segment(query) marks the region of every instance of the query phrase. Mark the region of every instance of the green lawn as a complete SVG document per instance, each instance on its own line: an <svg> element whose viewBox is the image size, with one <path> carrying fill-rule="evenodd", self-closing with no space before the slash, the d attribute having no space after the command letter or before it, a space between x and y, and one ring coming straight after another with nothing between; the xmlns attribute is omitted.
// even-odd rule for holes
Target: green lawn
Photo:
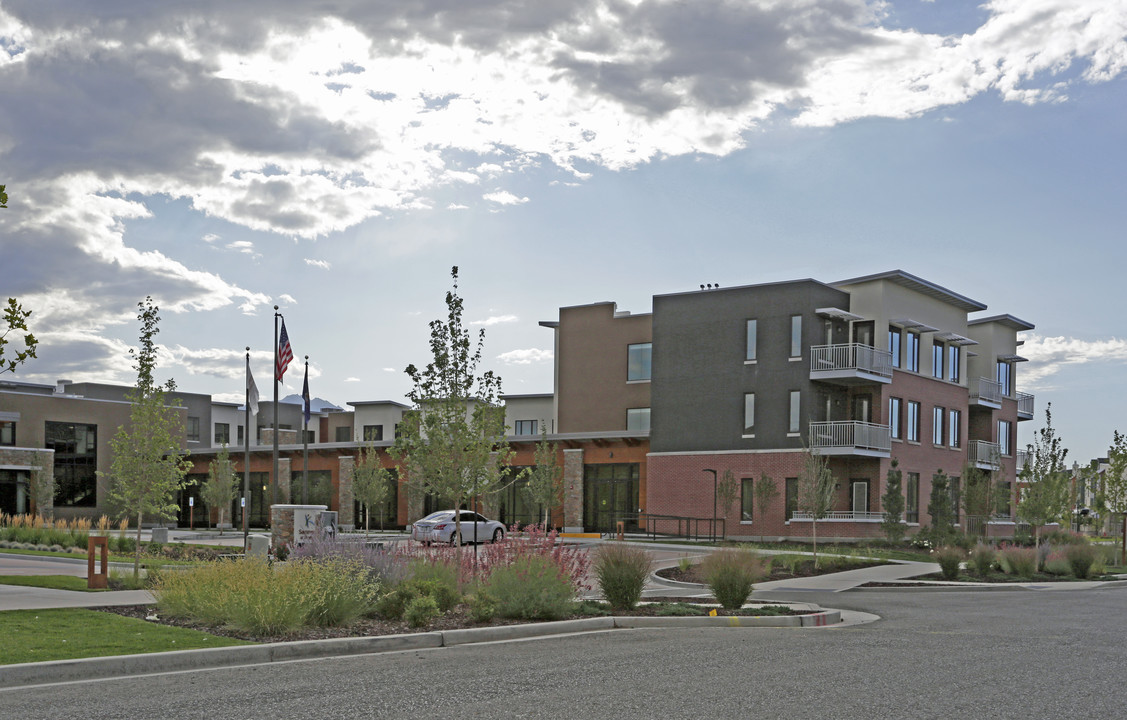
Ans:
<svg viewBox="0 0 1127 720"><path fill-rule="evenodd" d="M49 609L45 610L23 610L0 612L0 636L6 639L0 647L0 665L7 664L179 650L251 644L245 641L212 635L194 630L167 626L103 612L81 609Z"/></svg>
<svg viewBox="0 0 1127 720"><path fill-rule="evenodd" d="M62 575L0 575L0 584L36 587L65 590L99 592L104 590L89 590L88 585L88 579L81 577Z"/></svg>

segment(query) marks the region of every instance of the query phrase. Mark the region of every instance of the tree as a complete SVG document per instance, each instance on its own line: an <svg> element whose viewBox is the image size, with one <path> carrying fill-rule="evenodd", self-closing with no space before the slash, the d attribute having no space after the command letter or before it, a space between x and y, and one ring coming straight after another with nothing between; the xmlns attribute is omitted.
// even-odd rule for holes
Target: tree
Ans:
<svg viewBox="0 0 1127 720"><path fill-rule="evenodd" d="M931 526L930 533L937 545L948 544L955 536L955 512L959 505L953 494L953 489L948 475L940 469L932 476L932 483L928 506L928 513L931 518Z"/></svg>
<svg viewBox="0 0 1127 720"><path fill-rule="evenodd" d="M829 468L826 456L816 453L808 448L803 451L803 466L797 479L797 509L811 516L813 529L813 552L815 569L818 569L817 542L817 522L828 514L834 505L835 480Z"/></svg>
<svg viewBox="0 0 1127 720"><path fill-rule="evenodd" d="M4 326L0 335L0 374L7 372L14 373L17 366L23 363L28 359L35 358L38 341L28 330L26 322L31 315L33 311L23 309L16 299L9 297L4 312ZM5 347L14 341L7 340L8 336L11 332L16 332L22 335L24 344L22 350L15 352L14 356L4 357Z"/></svg>
<svg viewBox="0 0 1127 720"><path fill-rule="evenodd" d="M720 517L726 518L730 512L732 507L739 498L740 492L740 483L731 470L725 470L720 477L718 482L716 491Z"/></svg>
<svg viewBox="0 0 1127 720"><path fill-rule="evenodd" d="M136 387L125 396L131 403L129 423L120 427L110 443L113 457L108 475L110 479L109 497L121 516L136 516L137 542L133 576L139 576L141 545L140 541L142 519L146 514L162 520L174 517L177 510L174 495L185 486L184 478L191 464L181 446L184 428L176 409L166 404L165 393L175 390L175 384L171 379L162 387L153 380L157 357L154 337L159 331L158 308L149 296L139 304L138 319L141 323L140 350L129 350L138 374Z"/></svg>
<svg viewBox="0 0 1127 720"><path fill-rule="evenodd" d="M8 200L8 196L6 192L6 185L0 185L0 208L7 208L6 204Z"/></svg>
<svg viewBox="0 0 1127 720"><path fill-rule="evenodd" d="M210 508L215 508L218 512L217 523L220 527L220 534L222 534L222 526L224 522L224 514L230 507L237 495L237 478L230 460L228 446L224 443L216 457L209 465L207 480L201 489L201 497L204 503Z"/></svg>
<svg viewBox="0 0 1127 720"><path fill-rule="evenodd" d="M1113 430L1113 441L1108 453L1108 466L1105 472L1100 494L1101 504L1108 511L1122 515L1123 530L1121 556L1121 564L1127 564L1127 435L1122 434L1117 430Z"/></svg>
<svg viewBox="0 0 1127 720"><path fill-rule="evenodd" d="M1005 490L995 476L995 472L983 470L968 464L963 470L964 485L961 499L963 508L968 519L973 516L982 518L980 534L985 539L989 521L996 514L1004 502Z"/></svg>
<svg viewBox="0 0 1127 720"><path fill-rule="evenodd" d="M1051 402L1046 408L1046 424L1035 434L1033 443L1027 446L1029 459L1019 477L1027 485L1017 508L1017 515L1035 528L1036 545L1040 545L1042 527L1047 524L1060 521L1068 514L1070 474L1065 463L1068 450L1062 447L1061 441L1051 424Z"/></svg>
<svg viewBox="0 0 1127 720"><path fill-rule="evenodd" d="M759 512L761 516L765 515L772 504L779 495L779 491L776 481L770 477L766 473L762 473L760 479L754 484L754 496L755 502L759 508Z"/></svg>
<svg viewBox="0 0 1127 720"><path fill-rule="evenodd" d="M484 344L484 330L479 331L476 344L462 322L463 300L458 294L458 267L452 269L453 289L446 294L447 318L430 322L430 347L432 359L422 370L411 364L405 370L414 385L408 394L413 406L404 416L390 454L396 459L401 473L406 472L409 486L452 502L457 510L473 498L491 494L500 490L504 470L512 455L505 438L504 408L500 404L501 378L489 370L478 375ZM456 543L460 547L462 537L460 515L456 513Z"/></svg>
<svg viewBox="0 0 1127 720"><path fill-rule="evenodd" d="M534 466L525 475L527 482L523 488L531 506L543 508L542 522L546 530L550 521L551 510L560 500L563 490L563 476L562 469L556 462L558 448L556 444L548 442L546 425L542 422L541 438L537 443L534 453Z"/></svg>
<svg viewBox="0 0 1127 720"><path fill-rule="evenodd" d="M381 465L378 452L371 442L360 449L358 461L353 472L353 492L355 499L365 507L365 537L370 534L370 516L373 509L378 511L382 531L383 525L384 507L391 494L393 480L389 471Z"/></svg>
<svg viewBox="0 0 1127 720"><path fill-rule="evenodd" d="M884 513L881 528L889 541L895 543L900 541L905 535L907 527L903 520L905 505L902 486L902 471L898 468L898 459L893 459L886 475L886 490L880 499Z"/></svg>

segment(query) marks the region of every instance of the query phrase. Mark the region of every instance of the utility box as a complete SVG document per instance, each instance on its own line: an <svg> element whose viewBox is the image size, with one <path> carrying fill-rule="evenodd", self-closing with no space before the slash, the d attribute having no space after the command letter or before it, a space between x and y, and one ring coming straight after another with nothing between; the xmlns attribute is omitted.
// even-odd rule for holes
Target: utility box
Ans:
<svg viewBox="0 0 1127 720"><path fill-rule="evenodd" d="M257 534L250 534L248 540L246 555L249 558L258 558L265 559L268 555L270 548L270 537L265 535Z"/></svg>

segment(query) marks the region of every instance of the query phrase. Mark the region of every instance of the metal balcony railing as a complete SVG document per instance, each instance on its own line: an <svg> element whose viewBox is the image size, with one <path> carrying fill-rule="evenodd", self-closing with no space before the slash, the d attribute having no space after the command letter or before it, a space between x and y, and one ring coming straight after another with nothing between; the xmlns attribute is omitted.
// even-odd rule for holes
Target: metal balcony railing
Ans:
<svg viewBox="0 0 1127 720"><path fill-rule="evenodd" d="M809 443L811 449L852 449L890 452L891 448L890 426L857 421L810 422L809 431Z"/></svg>
<svg viewBox="0 0 1127 720"><path fill-rule="evenodd" d="M1035 396L1027 393L1017 392L1017 412L1019 416L1027 416L1032 419L1034 412L1034 402Z"/></svg>
<svg viewBox="0 0 1127 720"><path fill-rule="evenodd" d="M997 404L1001 403L1004 396L1001 384L998 382L987 378L979 377L970 390L970 397L972 401L976 400L980 400Z"/></svg>
<svg viewBox="0 0 1127 720"><path fill-rule="evenodd" d="M1000 469L1001 448L999 444L987 441L975 440L969 444L969 461L977 466L987 466L991 469L996 470Z"/></svg>
<svg viewBox="0 0 1127 720"><path fill-rule="evenodd" d="M818 522L827 521L850 521L879 522L884 520L884 513L878 512L842 511L832 511L827 513L824 517L820 518ZM791 521L812 521L813 517L811 513L799 511L794 511L791 517Z"/></svg>
<svg viewBox="0 0 1127 720"><path fill-rule="evenodd" d="M890 352L862 344L852 343L815 346L811 347L811 373L853 370L888 378L892 378L892 358Z"/></svg>
<svg viewBox="0 0 1127 720"><path fill-rule="evenodd" d="M1019 476L1026 465L1028 465L1031 459L1028 451L1020 450L1016 453L1017 462L1016 460L1016 471Z"/></svg>

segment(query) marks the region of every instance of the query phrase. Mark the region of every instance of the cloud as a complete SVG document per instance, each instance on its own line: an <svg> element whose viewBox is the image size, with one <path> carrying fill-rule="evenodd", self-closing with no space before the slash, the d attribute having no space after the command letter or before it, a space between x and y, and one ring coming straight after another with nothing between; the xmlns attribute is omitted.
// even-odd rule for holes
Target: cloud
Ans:
<svg viewBox="0 0 1127 720"><path fill-rule="evenodd" d="M357 383L362 381L359 378L355 377L348 377L344 379L344 382L351 383Z"/></svg>
<svg viewBox="0 0 1127 720"><path fill-rule="evenodd" d="M446 208L448 210L461 210L468 209L469 206L463 204L453 203L449 203Z"/></svg>
<svg viewBox="0 0 1127 720"><path fill-rule="evenodd" d="M471 325L479 325L488 327L499 324L507 323L511 323L519 321L518 316L512 315L505 315L501 316L491 316L484 320L476 320L469 323Z"/></svg>
<svg viewBox="0 0 1127 720"><path fill-rule="evenodd" d="M316 267L321 269L328 270L331 268L331 264L328 261L305 258L304 263L312 267Z"/></svg>
<svg viewBox="0 0 1127 720"><path fill-rule="evenodd" d="M279 296L279 301L287 305L296 305L297 303L296 299L292 296L288 294L283 294Z"/></svg>
<svg viewBox="0 0 1127 720"><path fill-rule="evenodd" d="M1065 337L1046 337L1034 334L1026 334L1022 336L1025 342L1018 352L1029 360L1028 364L1019 371L1022 384L1032 389L1044 389L1048 386L1047 380L1067 366L1102 362L1127 363L1127 339L1111 338L1091 341Z"/></svg>
<svg viewBox="0 0 1127 720"><path fill-rule="evenodd" d="M497 359L507 364L514 365L524 365L541 363L550 361L554 358L551 350L534 349L519 349L510 351L497 356Z"/></svg>
<svg viewBox="0 0 1127 720"><path fill-rule="evenodd" d="M529 197L519 197L507 191L502 190L485 194L482 196L485 200L502 205L517 205L529 202Z"/></svg>
<svg viewBox="0 0 1127 720"><path fill-rule="evenodd" d="M241 253L254 255L254 244L250 241L235 241L225 245L226 249L235 251Z"/></svg>

